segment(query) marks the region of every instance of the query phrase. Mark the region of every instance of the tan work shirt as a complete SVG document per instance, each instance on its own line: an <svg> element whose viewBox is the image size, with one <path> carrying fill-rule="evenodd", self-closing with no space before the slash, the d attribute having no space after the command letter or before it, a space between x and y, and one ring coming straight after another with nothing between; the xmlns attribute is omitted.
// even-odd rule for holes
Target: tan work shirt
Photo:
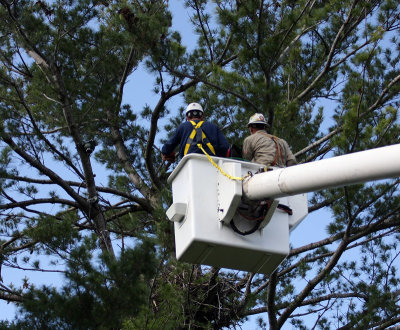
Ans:
<svg viewBox="0 0 400 330"><path fill-rule="evenodd" d="M296 159L289 147L288 143L284 140L269 134L263 130L259 130L245 139L243 146L243 157L252 162L262 164L268 166L286 167L288 161L293 160L296 164Z"/></svg>

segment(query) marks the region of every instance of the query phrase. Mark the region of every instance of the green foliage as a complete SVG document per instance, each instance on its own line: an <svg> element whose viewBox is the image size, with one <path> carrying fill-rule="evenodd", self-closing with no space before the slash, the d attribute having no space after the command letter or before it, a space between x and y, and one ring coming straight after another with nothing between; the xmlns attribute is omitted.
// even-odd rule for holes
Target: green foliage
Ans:
<svg viewBox="0 0 400 330"><path fill-rule="evenodd" d="M138 315L145 304L149 293L149 281L154 275L156 258L152 246L146 242L131 249L125 249L117 260L106 254L100 255L98 261L93 260L90 244L84 244L72 251L67 266L65 274L65 284L58 290L49 286L31 289L26 295L20 310L21 314L16 324L21 329L37 328L58 329L103 329L120 328L127 317L133 318Z"/></svg>
<svg viewBox="0 0 400 330"><path fill-rule="evenodd" d="M184 321L184 316L182 312L182 304L185 304L184 296L175 283L161 286L153 296L153 298L156 294L157 300L152 301L150 306L145 306L141 311L139 315L135 317L130 317L125 320L122 328L128 330L143 329L144 327L155 330L160 328L171 329L178 328Z"/></svg>
<svg viewBox="0 0 400 330"><path fill-rule="evenodd" d="M72 224L77 220L70 214L69 216L65 216L58 219L54 217L47 217L43 216L36 219L29 224L31 228L26 231L28 237L35 241L38 241L42 243L50 249L54 251L60 249L64 251L68 250L69 246L73 244L75 240L79 238L78 232L74 229Z"/></svg>

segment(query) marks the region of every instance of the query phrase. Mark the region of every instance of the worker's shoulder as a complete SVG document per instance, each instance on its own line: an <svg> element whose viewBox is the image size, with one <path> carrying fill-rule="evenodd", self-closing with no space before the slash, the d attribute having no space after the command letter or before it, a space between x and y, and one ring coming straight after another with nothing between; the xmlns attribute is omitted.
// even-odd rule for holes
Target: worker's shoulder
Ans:
<svg viewBox="0 0 400 330"><path fill-rule="evenodd" d="M284 139L279 137L275 137L277 138L277 140L286 145L289 146L288 142Z"/></svg>
<svg viewBox="0 0 400 330"><path fill-rule="evenodd" d="M176 129L184 131L188 130L192 130L193 128L193 126L191 122L190 121L186 121L182 123L178 126L178 128Z"/></svg>
<svg viewBox="0 0 400 330"><path fill-rule="evenodd" d="M254 133L256 134L249 135L251 136L247 137L251 140L255 141L259 141L272 142L272 144L275 137L274 136L270 134L265 131L261 130L258 131Z"/></svg>
<svg viewBox="0 0 400 330"><path fill-rule="evenodd" d="M220 130L219 126L213 123L208 121L204 121L202 125L202 126L205 130L214 131L212 132L220 131Z"/></svg>
<svg viewBox="0 0 400 330"><path fill-rule="evenodd" d="M217 127L218 127L215 123L208 121L203 121L203 122L202 126Z"/></svg>
<svg viewBox="0 0 400 330"><path fill-rule="evenodd" d="M247 143L253 140L254 138L254 134L252 135L250 135L245 138L244 141L245 142Z"/></svg>
<svg viewBox="0 0 400 330"><path fill-rule="evenodd" d="M280 137L270 134L265 131L257 131L256 134L252 134L255 136L259 139L263 139L274 140L279 142L280 141L285 144L288 144L286 140Z"/></svg>

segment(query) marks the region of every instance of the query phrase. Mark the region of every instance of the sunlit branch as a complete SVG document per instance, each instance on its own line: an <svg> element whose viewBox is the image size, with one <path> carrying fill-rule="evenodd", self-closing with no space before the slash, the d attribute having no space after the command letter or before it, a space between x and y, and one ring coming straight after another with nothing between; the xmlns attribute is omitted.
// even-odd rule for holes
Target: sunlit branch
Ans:
<svg viewBox="0 0 400 330"><path fill-rule="evenodd" d="M298 157L312 149L316 147L321 145L321 144L330 139L342 131L342 127L338 127L320 139L314 142L310 145L295 153L294 155L297 157Z"/></svg>

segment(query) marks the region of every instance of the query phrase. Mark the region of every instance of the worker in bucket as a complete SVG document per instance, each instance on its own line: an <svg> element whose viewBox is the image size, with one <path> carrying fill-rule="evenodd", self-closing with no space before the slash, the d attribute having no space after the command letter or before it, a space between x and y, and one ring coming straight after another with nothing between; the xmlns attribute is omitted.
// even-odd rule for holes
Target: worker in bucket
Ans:
<svg viewBox="0 0 400 330"><path fill-rule="evenodd" d="M252 162L262 164L266 166L273 166L282 167L291 166L297 164L296 159L289 147L288 143L284 140L267 133L267 129L268 125L262 113L256 113L250 117L248 125L251 135L244 140L243 149L243 157Z"/></svg>
<svg viewBox="0 0 400 330"><path fill-rule="evenodd" d="M218 126L203 119L203 109L201 105L197 103L190 103L187 107L185 113L186 117L186 121L179 126L168 141L164 144L161 150L162 154L162 159L171 162L175 161L175 155L174 150L179 144L179 153L180 159L189 153L198 153L203 154L203 152L198 146L200 143L205 152L211 156L226 157L229 146L227 141Z"/></svg>

